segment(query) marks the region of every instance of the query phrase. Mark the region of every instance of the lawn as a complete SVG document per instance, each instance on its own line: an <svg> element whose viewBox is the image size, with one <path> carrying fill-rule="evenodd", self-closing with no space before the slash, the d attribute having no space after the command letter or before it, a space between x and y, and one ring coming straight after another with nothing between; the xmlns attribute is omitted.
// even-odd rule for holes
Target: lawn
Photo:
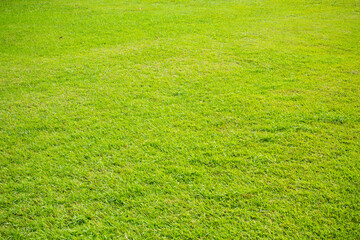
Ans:
<svg viewBox="0 0 360 240"><path fill-rule="evenodd" d="M360 0L79 0L0 0L0 239L318 239L360 239Z"/></svg>

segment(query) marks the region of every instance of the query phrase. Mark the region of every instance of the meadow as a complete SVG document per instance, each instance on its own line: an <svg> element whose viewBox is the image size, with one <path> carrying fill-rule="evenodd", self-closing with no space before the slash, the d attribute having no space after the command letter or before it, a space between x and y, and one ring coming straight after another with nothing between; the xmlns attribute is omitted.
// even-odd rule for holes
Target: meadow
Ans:
<svg viewBox="0 0 360 240"><path fill-rule="evenodd" d="M0 239L318 239L360 239L360 1L355 0L48 0L0 0Z"/></svg>

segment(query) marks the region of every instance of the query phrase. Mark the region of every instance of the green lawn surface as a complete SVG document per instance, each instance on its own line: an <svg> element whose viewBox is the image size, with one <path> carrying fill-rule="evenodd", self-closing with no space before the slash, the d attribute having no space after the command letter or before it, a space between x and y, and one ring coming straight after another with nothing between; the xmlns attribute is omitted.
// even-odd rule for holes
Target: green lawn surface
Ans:
<svg viewBox="0 0 360 240"><path fill-rule="evenodd" d="M0 239L313 239L360 239L360 0L197 0L0 0Z"/></svg>

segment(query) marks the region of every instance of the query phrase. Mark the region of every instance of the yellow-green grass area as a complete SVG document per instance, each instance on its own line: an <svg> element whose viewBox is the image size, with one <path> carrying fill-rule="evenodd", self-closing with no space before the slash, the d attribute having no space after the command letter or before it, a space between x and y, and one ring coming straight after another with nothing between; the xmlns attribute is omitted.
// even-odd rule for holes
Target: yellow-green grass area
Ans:
<svg viewBox="0 0 360 240"><path fill-rule="evenodd" d="M360 239L360 0L195 0L0 0L0 238L5 239L329 239Z"/></svg>

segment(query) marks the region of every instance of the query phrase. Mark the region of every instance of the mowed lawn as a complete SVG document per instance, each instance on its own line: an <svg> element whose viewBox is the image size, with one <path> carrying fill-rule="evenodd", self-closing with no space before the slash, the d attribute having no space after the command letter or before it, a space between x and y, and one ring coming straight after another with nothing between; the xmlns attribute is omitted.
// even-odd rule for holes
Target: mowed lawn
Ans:
<svg viewBox="0 0 360 240"><path fill-rule="evenodd" d="M0 0L0 239L322 239L360 239L360 0L81 0Z"/></svg>

